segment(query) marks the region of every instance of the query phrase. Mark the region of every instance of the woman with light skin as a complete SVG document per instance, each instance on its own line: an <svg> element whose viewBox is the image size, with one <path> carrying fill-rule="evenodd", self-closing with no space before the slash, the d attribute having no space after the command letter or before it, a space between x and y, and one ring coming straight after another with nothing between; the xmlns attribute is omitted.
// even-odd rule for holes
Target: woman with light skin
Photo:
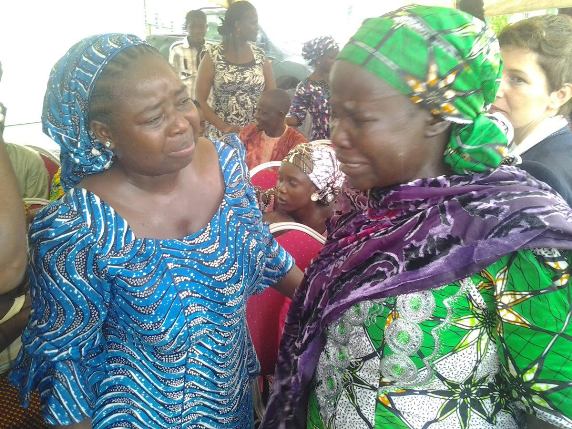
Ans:
<svg viewBox="0 0 572 429"><path fill-rule="evenodd" d="M10 377L27 401L32 390L40 389L43 416L49 425L74 428L151 427L156 428L225 427L239 429L253 426L250 379L257 375L258 365L246 326L245 307L248 296L272 285L289 297L303 276L286 253L275 241L263 221L247 173L242 145L235 135L214 143L199 135L199 115L183 83L160 53L133 35L107 34L88 38L76 43L54 67L47 86L42 119L45 132L61 146L63 197L38 213L30 229L32 315L22 337L23 347Z"/></svg>
<svg viewBox="0 0 572 429"><path fill-rule="evenodd" d="M210 48L200 64L197 80L197 98L204 112L205 118L209 125L206 133L209 138L216 139L227 133L238 133L242 127L254 121L257 102L264 90L276 88L270 61L266 58L263 50L254 45L258 30L258 18L256 10L248 1L234 1L226 12L224 20L218 30L224 39L221 43ZM212 88L213 96L212 106L208 104L208 98Z"/></svg>
<svg viewBox="0 0 572 429"><path fill-rule="evenodd" d="M521 167L537 178L548 184L561 194L568 203L572 204L572 135L567 118L572 109L572 18L565 15L547 15L530 18L504 28L499 37L504 67L503 77L493 109L503 112L511 120L515 133L514 146L511 152L522 159Z"/></svg>

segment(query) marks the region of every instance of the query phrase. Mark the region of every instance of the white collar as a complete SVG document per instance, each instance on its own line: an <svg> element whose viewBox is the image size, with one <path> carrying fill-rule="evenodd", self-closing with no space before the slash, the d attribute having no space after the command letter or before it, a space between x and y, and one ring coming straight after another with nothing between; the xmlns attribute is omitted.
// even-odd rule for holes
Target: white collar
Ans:
<svg viewBox="0 0 572 429"><path fill-rule="evenodd" d="M520 156L552 134L568 125L568 121L563 116L559 115L558 116L546 118L536 126L529 135L524 138L522 142L517 145L513 145L511 149L511 154Z"/></svg>

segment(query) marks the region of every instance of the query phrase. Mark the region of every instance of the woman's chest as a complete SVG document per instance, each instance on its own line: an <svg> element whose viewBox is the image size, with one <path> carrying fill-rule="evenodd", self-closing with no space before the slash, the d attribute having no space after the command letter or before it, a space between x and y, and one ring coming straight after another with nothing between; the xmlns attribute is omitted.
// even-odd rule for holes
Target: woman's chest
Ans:
<svg viewBox="0 0 572 429"><path fill-rule="evenodd" d="M467 286L454 284L440 288L357 304L345 313L340 320L328 328L326 348L322 354L319 367L345 368L348 372L357 371L355 375L369 380L381 390L418 386L427 386L444 377L451 380L463 380L478 372L483 377L492 376L497 372L495 342L497 321L491 290L480 290L473 284Z"/></svg>
<svg viewBox="0 0 572 429"><path fill-rule="evenodd" d="M221 63L216 66L214 81L214 86L216 90L239 91L243 91L246 89L257 89L264 88L265 81L264 76L263 69L259 64L244 65L238 66L226 63Z"/></svg>
<svg viewBox="0 0 572 429"><path fill-rule="evenodd" d="M207 336L224 338L224 333L243 326L244 307L264 268L264 251L258 229L249 227L227 211L223 211L199 233L187 237L181 240L137 240L112 257L108 266L111 294L108 319L112 328L125 333L135 341L155 347L173 349Z"/></svg>

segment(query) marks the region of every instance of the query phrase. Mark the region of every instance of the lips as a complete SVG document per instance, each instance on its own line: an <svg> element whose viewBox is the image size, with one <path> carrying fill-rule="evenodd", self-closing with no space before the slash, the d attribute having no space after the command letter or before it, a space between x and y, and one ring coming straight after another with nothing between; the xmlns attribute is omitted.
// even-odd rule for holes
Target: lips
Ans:
<svg viewBox="0 0 572 429"><path fill-rule="evenodd" d="M500 112L506 115L509 114L504 110L495 105L494 106L493 104L489 110L490 113Z"/></svg>
<svg viewBox="0 0 572 429"><path fill-rule="evenodd" d="M179 157L185 157L189 156L193 153L195 148L195 143L193 139L189 144L187 141L187 143L177 149L170 152L169 153L170 156Z"/></svg>
<svg viewBox="0 0 572 429"><path fill-rule="evenodd" d="M350 159L346 159L338 157L338 161L340 162L341 167L351 168L355 168L360 167L363 163L364 162L355 161Z"/></svg>
<svg viewBox="0 0 572 429"><path fill-rule="evenodd" d="M340 164L347 167L351 168L355 168L360 166L364 163L358 162L344 162L340 161Z"/></svg>

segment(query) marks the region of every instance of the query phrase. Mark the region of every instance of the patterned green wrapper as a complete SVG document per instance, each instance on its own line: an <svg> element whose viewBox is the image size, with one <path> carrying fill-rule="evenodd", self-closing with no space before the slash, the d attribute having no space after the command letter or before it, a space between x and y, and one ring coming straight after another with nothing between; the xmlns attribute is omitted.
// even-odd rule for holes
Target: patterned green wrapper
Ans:
<svg viewBox="0 0 572 429"><path fill-rule="evenodd" d="M499 166L507 151L507 138L494 119L484 113L494 100L499 86L502 69L499 45L493 33L482 21L458 10L414 5L402 8L381 17L366 20L357 32L339 54L338 59L355 64L374 74L411 99L414 103L422 105L435 115L452 122L452 132L444 157L447 164L457 173L483 172Z"/></svg>

